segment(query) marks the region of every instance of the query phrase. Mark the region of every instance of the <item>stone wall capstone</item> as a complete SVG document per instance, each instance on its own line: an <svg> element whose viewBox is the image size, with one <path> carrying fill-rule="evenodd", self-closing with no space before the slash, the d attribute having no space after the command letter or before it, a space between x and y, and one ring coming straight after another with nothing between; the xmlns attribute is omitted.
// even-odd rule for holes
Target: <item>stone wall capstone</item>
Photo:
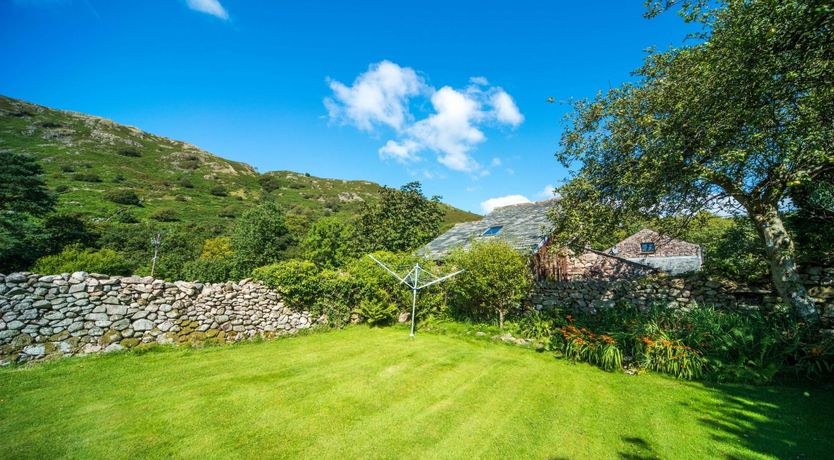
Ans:
<svg viewBox="0 0 834 460"><path fill-rule="evenodd" d="M154 343L172 344L212 342L217 343L235 342L257 336L270 337L295 333L327 319L312 316L308 311L295 311L285 306L277 292L259 283L248 280L211 284L179 281L174 283L148 277L116 277L80 272L46 276L25 272L0 275L0 365L50 357L116 351Z"/></svg>

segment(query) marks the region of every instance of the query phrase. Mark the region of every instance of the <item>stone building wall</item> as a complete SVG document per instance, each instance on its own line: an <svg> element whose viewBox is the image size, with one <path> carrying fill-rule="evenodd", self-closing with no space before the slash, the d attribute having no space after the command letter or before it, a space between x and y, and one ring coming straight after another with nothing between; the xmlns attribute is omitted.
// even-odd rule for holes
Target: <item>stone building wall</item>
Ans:
<svg viewBox="0 0 834 460"><path fill-rule="evenodd" d="M221 343L240 341L257 336L269 337L294 333L325 320L312 317L308 311L292 311L284 305L276 292L259 283L248 281L208 284L181 282L171 283L149 277L115 277L78 272L70 274L44 276L28 273L0 274L0 365L49 357L115 351L155 343L167 344L212 342Z"/></svg>
<svg viewBox="0 0 834 460"><path fill-rule="evenodd" d="M699 275L687 277L654 276L628 279L565 281L561 282L547 281L538 281L530 301L535 309L544 310L558 307L588 311L613 307L621 300L643 308L659 305L671 308L683 308L701 305L713 305L734 308L756 308L779 303L779 297L769 289L714 281ZM813 267L805 270L801 275L810 295L815 298L827 327L834 327L834 268Z"/></svg>

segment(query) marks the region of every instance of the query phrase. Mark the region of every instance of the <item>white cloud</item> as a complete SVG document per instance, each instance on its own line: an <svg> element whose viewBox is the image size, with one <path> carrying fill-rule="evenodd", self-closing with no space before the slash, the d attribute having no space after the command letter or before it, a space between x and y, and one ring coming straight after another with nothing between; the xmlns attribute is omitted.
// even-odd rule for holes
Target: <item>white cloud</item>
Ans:
<svg viewBox="0 0 834 460"><path fill-rule="evenodd" d="M400 143L392 140L388 140L385 145L377 151L382 159L389 158L393 159L403 164L416 162L421 159L417 153L420 150L421 146L415 142L410 140L406 140Z"/></svg>
<svg viewBox="0 0 834 460"><path fill-rule="evenodd" d="M481 167L468 153L477 144L485 140L485 134L473 125L481 116L479 103L466 94L445 86L433 94L431 98L432 105L436 112L428 117L415 123L408 131L409 135L418 143L438 153L438 162L453 170L465 172L473 172Z"/></svg>
<svg viewBox="0 0 834 460"><path fill-rule="evenodd" d="M186 0L187 6L193 10L208 14L224 20L230 19L228 13L218 0Z"/></svg>
<svg viewBox="0 0 834 460"><path fill-rule="evenodd" d="M539 192L538 196L547 199L556 197L555 196L555 187L551 184L549 184L544 187L542 191Z"/></svg>
<svg viewBox="0 0 834 460"><path fill-rule="evenodd" d="M501 158L495 157L491 160L490 164L492 167L496 167L501 166L502 162Z"/></svg>
<svg viewBox="0 0 834 460"><path fill-rule="evenodd" d="M496 208L506 206L523 203L529 203L532 201L522 195L516 194L488 199L480 203L481 208L484 213L489 213Z"/></svg>
<svg viewBox="0 0 834 460"><path fill-rule="evenodd" d="M370 65L368 71L359 75L350 87L336 81L328 81L333 94L324 100L330 119L352 124L361 130L372 132L378 126L388 126L396 131L396 138L388 140L378 151L381 158L407 163L419 160L421 151L434 151L439 163L452 170L473 174L482 172L483 168L472 154L477 145L487 140L481 126L490 122L516 127L523 121L523 117L511 97L500 87L486 87L490 84L485 77L471 77L469 86L461 90L446 85L437 90L428 86L415 70L386 61ZM415 122L409 105L415 97L429 95L433 112Z"/></svg>
<svg viewBox="0 0 834 460"><path fill-rule="evenodd" d="M402 129L410 115L408 108L408 100L425 89L426 85L413 69L400 66L389 61L384 61L369 66L369 70L359 75L349 87L338 81L330 80L329 84L334 96L326 98L324 102L332 119L354 124L361 130L372 131L375 125L380 124L386 125L398 130Z"/></svg>
<svg viewBox="0 0 834 460"><path fill-rule="evenodd" d="M474 84L474 85L487 86L489 85L489 81L484 77L480 76L475 76L477 77L471 77L470 79L470 83Z"/></svg>
<svg viewBox="0 0 834 460"><path fill-rule="evenodd" d="M496 118L500 122L515 127L519 125L523 122L524 118L511 96L502 89L499 89L492 94L490 102L494 109Z"/></svg>

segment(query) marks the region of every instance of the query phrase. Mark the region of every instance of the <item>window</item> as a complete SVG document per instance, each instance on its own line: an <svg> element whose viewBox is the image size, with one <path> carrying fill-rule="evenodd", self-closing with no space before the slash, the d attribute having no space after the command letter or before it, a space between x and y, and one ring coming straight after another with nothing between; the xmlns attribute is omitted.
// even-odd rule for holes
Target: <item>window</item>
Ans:
<svg viewBox="0 0 834 460"><path fill-rule="evenodd" d="M501 231L503 227L501 226L494 226L489 228L483 232L482 236L491 236L496 235L501 232Z"/></svg>
<svg viewBox="0 0 834 460"><path fill-rule="evenodd" d="M654 253L655 251L655 243L651 242L642 242L641 245L641 252L646 253Z"/></svg>

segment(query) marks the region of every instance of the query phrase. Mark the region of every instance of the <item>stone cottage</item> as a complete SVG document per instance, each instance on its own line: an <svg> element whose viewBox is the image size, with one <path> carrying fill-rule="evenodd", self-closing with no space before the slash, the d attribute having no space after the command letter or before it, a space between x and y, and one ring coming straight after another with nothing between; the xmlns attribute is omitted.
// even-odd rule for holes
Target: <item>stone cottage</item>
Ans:
<svg viewBox="0 0 834 460"><path fill-rule="evenodd" d="M448 256L453 249L460 247L466 248L475 241L493 239L504 241L531 258L531 268L538 280L552 280L613 279L646 275L657 271L652 266L627 259L609 251L598 251L590 249L575 251L570 249L553 247L550 240L553 228L548 213L556 203L558 198L538 202L518 204L497 208L480 220L458 224L420 249L417 253L428 258L438 260Z"/></svg>
<svg viewBox="0 0 834 460"><path fill-rule="evenodd" d="M591 279L620 279L646 275L660 271L677 274L701 269L701 246L664 236L651 230L644 229L625 239L607 251L598 251L588 248L579 253L566 248L554 247L549 239L554 227L547 215L557 202L558 197L549 200L498 207L479 221L459 223L421 248L417 253L430 259L439 260L449 255L453 249L460 247L466 248L475 241L493 239L505 241L517 250L530 257L531 268L538 280L571 281Z"/></svg>
<svg viewBox="0 0 834 460"><path fill-rule="evenodd" d="M607 253L633 262L648 266L673 275L700 270L703 262L702 251L699 245L666 236L649 229L643 229L621 241L607 251Z"/></svg>

